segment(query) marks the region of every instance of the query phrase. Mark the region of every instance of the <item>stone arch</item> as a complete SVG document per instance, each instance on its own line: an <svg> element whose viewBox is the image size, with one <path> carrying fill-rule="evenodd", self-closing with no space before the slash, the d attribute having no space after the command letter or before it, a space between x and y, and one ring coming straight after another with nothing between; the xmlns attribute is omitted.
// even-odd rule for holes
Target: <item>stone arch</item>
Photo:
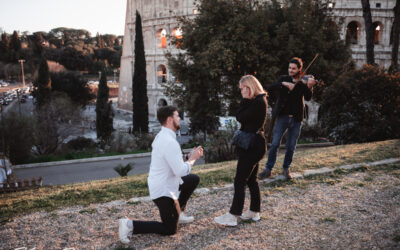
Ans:
<svg viewBox="0 0 400 250"><path fill-rule="evenodd" d="M163 107L168 105L168 103L164 98L160 98L157 102L157 104L158 108Z"/></svg>
<svg viewBox="0 0 400 250"><path fill-rule="evenodd" d="M167 48L167 33L166 29L162 29L164 28L160 29L159 29L156 34L157 40L157 47L160 48Z"/></svg>
<svg viewBox="0 0 400 250"><path fill-rule="evenodd" d="M374 43L376 44L380 44L382 42L383 32L383 27L384 27L382 23L378 21L377 21L373 23L374 33Z"/></svg>
<svg viewBox="0 0 400 250"><path fill-rule="evenodd" d="M346 43L349 44L358 44L360 39L360 30L361 26L359 22L355 21L350 21L346 28Z"/></svg>
<svg viewBox="0 0 400 250"><path fill-rule="evenodd" d="M159 84L162 83L166 83L167 81L167 70L165 65L161 64L157 66L157 81Z"/></svg>

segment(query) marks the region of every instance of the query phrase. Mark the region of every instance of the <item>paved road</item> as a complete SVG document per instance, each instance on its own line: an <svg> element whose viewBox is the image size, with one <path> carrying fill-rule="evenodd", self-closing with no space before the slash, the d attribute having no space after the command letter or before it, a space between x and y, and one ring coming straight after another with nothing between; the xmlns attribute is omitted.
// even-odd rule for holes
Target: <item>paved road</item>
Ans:
<svg viewBox="0 0 400 250"><path fill-rule="evenodd" d="M82 163L76 163L72 164L30 168L14 169L14 172L18 178L22 179L43 176L43 185L57 185L75 183L112 178L120 176L118 174L113 168L121 164L124 166L129 163L134 163L134 168L127 174L130 175L148 173L150 164L150 157L112 160L94 162ZM296 151L311 150L314 148L300 147ZM204 164L204 158L199 159L195 165ZM284 154L285 150L280 150L278 154Z"/></svg>
<svg viewBox="0 0 400 250"><path fill-rule="evenodd" d="M150 162L150 157L144 157L140 158L103 161L84 163L43 167L28 168L22 169L15 169L14 172L18 178L22 179L43 176L43 185L56 185L73 183L86 182L92 180L97 180L118 177L118 173L113 168L121 164L124 166L129 163L134 162L134 168L127 174L130 175L148 173ZM205 160L201 159L195 164L203 164Z"/></svg>

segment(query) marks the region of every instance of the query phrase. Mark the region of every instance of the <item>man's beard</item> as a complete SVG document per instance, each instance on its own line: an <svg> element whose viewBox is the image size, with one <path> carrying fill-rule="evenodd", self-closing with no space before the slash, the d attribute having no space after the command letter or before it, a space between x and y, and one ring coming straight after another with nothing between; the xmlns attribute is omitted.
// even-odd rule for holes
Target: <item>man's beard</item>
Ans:
<svg viewBox="0 0 400 250"><path fill-rule="evenodd" d="M181 128L180 124L175 122L174 120L173 124L175 129L178 130Z"/></svg>
<svg viewBox="0 0 400 250"><path fill-rule="evenodd" d="M299 75L300 71L299 71L295 73L293 72L289 72L289 76L293 77L297 77Z"/></svg>

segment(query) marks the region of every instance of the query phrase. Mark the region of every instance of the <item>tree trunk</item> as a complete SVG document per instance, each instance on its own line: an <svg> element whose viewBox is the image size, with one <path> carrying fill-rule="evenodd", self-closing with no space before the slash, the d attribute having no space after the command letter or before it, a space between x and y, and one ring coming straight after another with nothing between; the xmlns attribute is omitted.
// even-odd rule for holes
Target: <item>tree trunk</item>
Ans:
<svg viewBox="0 0 400 250"><path fill-rule="evenodd" d="M365 25L366 36L366 40L367 54L366 52L367 60L367 64L371 64L372 66L375 62L374 61L374 28L373 28L371 12L369 0L361 0L363 10L363 14Z"/></svg>
<svg viewBox="0 0 400 250"><path fill-rule="evenodd" d="M390 72L395 72L399 71L398 64L399 41L400 25L400 0L396 0L396 5L393 10L394 10L394 21L393 25L392 42L392 49Z"/></svg>

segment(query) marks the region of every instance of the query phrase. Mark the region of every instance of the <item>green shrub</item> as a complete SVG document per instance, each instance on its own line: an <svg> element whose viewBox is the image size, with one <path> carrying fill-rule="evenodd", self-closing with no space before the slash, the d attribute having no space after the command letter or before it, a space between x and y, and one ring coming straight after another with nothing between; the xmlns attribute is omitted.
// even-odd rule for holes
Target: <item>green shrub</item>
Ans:
<svg viewBox="0 0 400 250"><path fill-rule="evenodd" d="M238 127L237 122L232 122L230 120L227 126L227 130L220 130L209 136L209 140L207 143L204 154L206 163L211 163L225 161L232 160L236 158L235 149L231 143L234 133Z"/></svg>
<svg viewBox="0 0 400 250"><path fill-rule="evenodd" d="M9 158L12 164L19 164L23 163L28 162L31 156L31 151L33 144L33 140L32 133L33 135L32 119L28 117L19 115L19 114L12 112L3 116L3 119L0 124L1 131L0 132L0 140L1 138L0 146L0 150L5 152L5 153Z"/></svg>
<svg viewBox="0 0 400 250"><path fill-rule="evenodd" d="M150 134L145 133L141 134L135 134L134 141L134 149L137 150L151 150L151 146L155 136L154 134Z"/></svg>
<svg viewBox="0 0 400 250"><path fill-rule="evenodd" d="M126 176L127 176L128 172L133 169L132 165L135 163L128 163L127 165L123 166L120 164L116 167L114 167L114 169L121 177Z"/></svg>
<svg viewBox="0 0 400 250"><path fill-rule="evenodd" d="M308 125L307 124L302 126L300 135L299 140L299 141L304 142L310 142L325 141L327 136L326 134L326 130L322 129L321 125L320 123L316 123L318 124L312 126Z"/></svg>
<svg viewBox="0 0 400 250"><path fill-rule="evenodd" d="M92 148L96 147L96 144L92 139L79 136L79 137L76 138L71 140L67 143L68 147L75 150L81 150L85 149Z"/></svg>
<svg viewBox="0 0 400 250"><path fill-rule="evenodd" d="M135 146L134 137L130 134L124 132L118 131L114 131L112 134L111 139L109 143L109 147L108 151L111 152L126 153L131 151L134 150Z"/></svg>
<svg viewBox="0 0 400 250"><path fill-rule="evenodd" d="M400 73L393 74L389 74L383 69L368 65L361 69L348 71L339 76L335 82L324 91L321 103L321 119L322 125L332 139L337 143L343 144L343 143L366 142L390 139L396 138L400 138Z"/></svg>

